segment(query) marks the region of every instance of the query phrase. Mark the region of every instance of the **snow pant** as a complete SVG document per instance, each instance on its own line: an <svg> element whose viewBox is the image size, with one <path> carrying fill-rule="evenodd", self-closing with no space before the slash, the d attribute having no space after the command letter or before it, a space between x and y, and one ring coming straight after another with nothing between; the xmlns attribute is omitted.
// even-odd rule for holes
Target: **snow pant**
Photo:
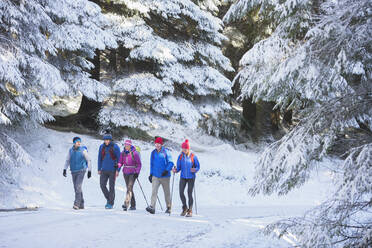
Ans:
<svg viewBox="0 0 372 248"><path fill-rule="evenodd" d="M192 209L193 203L193 197L192 195L194 187L195 179L196 178L188 179L182 178L180 179L179 188L179 192L183 207L183 208L187 208L186 202L186 198L184 194L184 192L186 185L188 185L187 194L188 192L188 196L189 202L188 200L189 205L188 209Z"/></svg>
<svg viewBox="0 0 372 248"><path fill-rule="evenodd" d="M164 192L165 200L167 208L171 208L170 193L170 177L163 178L159 178L154 176L152 178L152 191L151 202L151 206L155 209L158 191L158 190L161 184L162 187Z"/></svg>
<svg viewBox="0 0 372 248"><path fill-rule="evenodd" d="M115 195L115 185L116 175L116 171L101 171L100 180L100 186L105 198L106 198L108 204L113 205L114 205ZM109 191L107 188L107 181L109 181Z"/></svg>
<svg viewBox="0 0 372 248"><path fill-rule="evenodd" d="M84 208L84 202L82 190L82 185L86 170L82 170L82 171L73 172L71 173L72 177L75 194L75 196L74 205L80 208Z"/></svg>
<svg viewBox="0 0 372 248"><path fill-rule="evenodd" d="M124 203L125 206L128 207L130 202L131 207L136 207L136 203L135 198L133 191L133 187L135 182L134 174L124 174L124 179L126 184L127 190L126 197Z"/></svg>

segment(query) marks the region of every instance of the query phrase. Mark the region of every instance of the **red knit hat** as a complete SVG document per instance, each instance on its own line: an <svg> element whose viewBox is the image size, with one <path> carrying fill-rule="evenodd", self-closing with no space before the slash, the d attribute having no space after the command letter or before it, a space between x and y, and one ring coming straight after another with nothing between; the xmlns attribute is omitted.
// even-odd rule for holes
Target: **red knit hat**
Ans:
<svg viewBox="0 0 372 248"><path fill-rule="evenodd" d="M155 143L159 143L159 144L163 145L163 139L161 137L157 137L155 140Z"/></svg>
<svg viewBox="0 0 372 248"><path fill-rule="evenodd" d="M183 148L181 149L190 149L190 145L188 139L186 139L184 143L183 142L181 147Z"/></svg>

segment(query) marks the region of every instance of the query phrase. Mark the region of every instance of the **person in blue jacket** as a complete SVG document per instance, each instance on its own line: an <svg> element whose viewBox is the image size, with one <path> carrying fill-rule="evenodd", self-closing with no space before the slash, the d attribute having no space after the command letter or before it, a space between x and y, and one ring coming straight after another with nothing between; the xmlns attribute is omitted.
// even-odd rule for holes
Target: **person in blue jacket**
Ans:
<svg viewBox="0 0 372 248"><path fill-rule="evenodd" d="M103 137L104 143L99 147L98 156L98 173L100 176L100 186L105 198L106 198L107 202L105 206L106 209L112 209L114 204L115 196L115 184L116 178L119 173L118 165L118 161L120 157L120 150L119 146L112 141L112 136L109 134L105 134ZM107 183L109 180L109 191L107 188Z"/></svg>
<svg viewBox="0 0 372 248"><path fill-rule="evenodd" d="M73 137L73 147L69 149L65 163L63 171L63 176L66 177L66 171L68 167L70 167L73 183L75 194L75 198L74 202L73 209L77 210L80 209L84 209L84 200L82 190L82 185L85 173L88 167L88 180L91 176L91 161L89 157L88 158L87 148L81 146L81 138L77 137Z"/></svg>
<svg viewBox="0 0 372 248"><path fill-rule="evenodd" d="M160 185L162 186L164 193L167 208L165 212L170 214L171 210L170 185L170 181L171 171L174 164L170 153L167 149L163 147L163 140L160 136L155 139L155 149L152 151L150 159L150 173L149 180L152 184L152 188L151 205L145 209L152 214L155 214L155 209L158 191Z"/></svg>
<svg viewBox="0 0 372 248"><path fill-rule="evenodd" d="M192 195L194 187L196 175L200 168L200 164L198 160L197 156L190 152L190 145L188 140L186 139L184 143L182 143L182 151L177 160L177 167L173 167L173 173L177 173L181 171L179 187L179 192L182 203L183 204L181 216L192 217L193 197ZM186 185L189 185L187 190L189 201L189 205L187 208L184 192Z"/></svg>

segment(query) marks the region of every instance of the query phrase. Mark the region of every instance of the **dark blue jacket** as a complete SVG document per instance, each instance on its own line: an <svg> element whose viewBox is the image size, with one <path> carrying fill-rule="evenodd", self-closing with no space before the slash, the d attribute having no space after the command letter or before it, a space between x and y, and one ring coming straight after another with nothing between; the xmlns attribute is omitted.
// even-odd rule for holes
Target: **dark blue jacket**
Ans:
<svg viewBox="0 0 372 248"><path fill-rule="evenodd" d="M192 162L191 157L191 153L190 156L188 156L184 153L183 152L178 156L177 163L177 172L181 171L181 178L190 179L195 178L195 174L199 171L200 167L200 164L196 155L194 153L194 164ZM196 172L192 172L191 171L192 166L193 168L193 164L196 170ZM182 159L181 157L182 154Z"/></svg>
<svg viewBox="0 0 372 248"><path fill-rule="evenodd" d="M83 151L86 150L82 147L77 148L79 149L75 149L73 146L69 151L69 158L70 156L69 163L71 172L76 172L84 170L88 167L87 162L83 154Z"/></svg>
<svg viewBox="0 0 372 248"><path fill-rule="evenodd" d="M154 176L160 178L164 178L172 176L170 172L173 167L174 163L173 163L171 155L169 151L163 147L162 147L160 152L159 152L155 149L152 151L150 161L150 174ZM163 177L161 176L165 169L166 170L168 171L167 175Z"/></svg>
<svg viewBox="0 0 372 248"><path fill-rule="evenodd" d="M118 170L119 172L119 169L115 169L115 166L117 166L119 158L120 158L120 149L118 145L112 142L110 142L110 143L107 147L103 142L100 147L98 153L98 171L102 171L100 170L107 171L113 171ZM115 156L115 160L113 160L111 156L110 151L111 147L113 150L113 155ZM102 158L102 149L105 149L105 155L103 159Z"/></svg>

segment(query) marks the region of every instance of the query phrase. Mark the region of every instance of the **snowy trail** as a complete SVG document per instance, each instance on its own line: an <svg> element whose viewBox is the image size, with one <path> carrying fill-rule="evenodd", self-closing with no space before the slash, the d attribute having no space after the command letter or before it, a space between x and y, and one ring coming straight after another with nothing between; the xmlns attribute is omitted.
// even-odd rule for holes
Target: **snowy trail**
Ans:
<svg viewBox="0 0 372 248"><path fill-rule="evenodd" d="M82 211L76 211L68 209L52 209L42 208L38 211L24 212L0 213L0 219L2 224L6 219L6 225L0 224L0 247L124 247L237 247L289 247L289 243L263 236L259 233L260 227L279 217L272 208L252 208L232 207L228 208L218 207L200 209L205 214L191 218L182 217L175 213L170 216L163 213L152 215L142 210L124 212L119 209L106 210L101 207L88 207Z"/></svg>
<svg viewBox="0 0 372 248"><path fill-rule="evenodd" d="M247 194L247 190L253 181L254 163L258 154L238 151L226 144L209 142L208 138L198 137L202 142L198 143L190 137L201 163L201 170L198 174L196 183L198 215L191 218L180 217L181 205L178 193L179 174L175 179L172 217L165 214L157 207L157 214L151 215L144 210L146 206L142 193L137 182L134 187L138 210L125 212L121 208L126 190L122 174L117 178L115 206L113 210L104 210L105 201L99 186L99 178L97 174L97 148L103 141L84 135L80 135L91 156L93 167L93 178L84 180L83 187L86 209L77 211L72 210L74 194L70 173L65 179L62 175L63 164L72 139L77 134L57 132L43 128L19 136L19 140L32 156L32 165L19 168L18 185L14 185L14 190L0 189L0 208L6 209L29 206L40 206L39 211L11 212L0 212L0 248L33 247L191 247L259 247L290 247L291 243L264 236L259 232L265 225L285 217L299 215L322 200L330 187L329 177L325 172L316 176L303 187L283 197L273 196L260 196L252 197ZM152 144L134 141L142 150L141 154L143 166L139 179L148 200L150 199L151 185L148 181L150 152L154 149ZM159 189L159 198L164 207L164 199L163 192ZM179 151L175 149L172 153L173 159L177 157ZM181 137L176 142L183 140L182 135L173 133L174 137Z"/></svg>

